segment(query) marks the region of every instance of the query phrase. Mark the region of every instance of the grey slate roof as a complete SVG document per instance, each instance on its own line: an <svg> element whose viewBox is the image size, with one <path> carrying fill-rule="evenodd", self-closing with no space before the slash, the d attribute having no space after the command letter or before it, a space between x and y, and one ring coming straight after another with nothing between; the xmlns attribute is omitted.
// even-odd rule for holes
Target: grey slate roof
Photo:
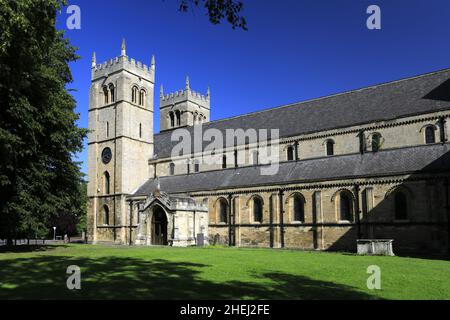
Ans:
<svg viewBox="0 0 450 320"><path fill-rule="evenodd" d="M247 187L278 184L310 182L349 178L386 176L402 174L425 173L435 173L450 172L450 144L436 144L381 151L374 153L344 155L280 163L278 174L270 176L260 174L260 166L237 168L197 173L186 175L180 175L160 177L160 185L162 191L173 194L200 191L206 191L240 187ZM150 179L137 190L134 195L147 195L156 190L156 179Z"/></svg>
<svg viewBox="0 0 450 320"><path fill-rule="evenodd" d="M415 77L321 98L270 109L235 117L211 122L203 124L203 130L210 128L215 128L224 132L227 128L234 129L241 128L245 130L249 128L260 129L280 129L280 137L292 136L378 121L387 120L413 115L450 109L450 69L444 70ZM178 142L171 142L171 130L155 135L155 154L160 158L169 157L173 146ZM186 128L192 132L193 127Z"/></svg>

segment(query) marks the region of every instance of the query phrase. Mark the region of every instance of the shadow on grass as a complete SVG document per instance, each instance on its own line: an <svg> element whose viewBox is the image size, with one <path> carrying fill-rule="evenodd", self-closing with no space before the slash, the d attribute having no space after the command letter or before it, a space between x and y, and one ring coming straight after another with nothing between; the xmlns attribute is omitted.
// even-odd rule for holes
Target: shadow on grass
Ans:
<svg viewBox="0 0 450 320"><path fill-rule="evenodd" d="M65 248L69 246L65 245L16 245L14 246L0 246L0 253L17 253L36 252L40 252L54 250L60 248Z"/></svg>
<svg viewBox="0 0 450 320"><path fill-rule="evenodd" d="M0 299L243 299L370 299L374 297L351 287L335 283L316 280L301 276L282 273L269 273L253 275L254 281L250 282L232 281L218 283L202 278L202 272L208 265L185 262L176 262L159 259L150 261L132 258L104 257L95 259L85 258L68 258L60 256L40 256L26 259L0 260ZM66 270L69 265L78 265L81 269L81 290L68 290L66 286L67 275Z"/></svg>
<svg viewBox="0 0 450 320"><path fill-rule="evenodd" d="M410 253L404 253L400 252L402 253L395 253L394 257L409 258L420 259L429 260L450 261L450 257L443 254L428 254L416 253L418 254ZM335 253L345 256L363 257L361 256L370 257L387 257L389 256L383 255L368 255L370 254L361 255L354 252L348 252L336 250L326 250L322 252Z"/></svg>
<svg viewBox="0 0 450 320"><path fill-rule="evenodd" d="M450 261L450 257L442 254L423 254L405 253L398 253L400 254L396 254L396 256L406 258L424 259L427 260L433 260Z"/></svg>

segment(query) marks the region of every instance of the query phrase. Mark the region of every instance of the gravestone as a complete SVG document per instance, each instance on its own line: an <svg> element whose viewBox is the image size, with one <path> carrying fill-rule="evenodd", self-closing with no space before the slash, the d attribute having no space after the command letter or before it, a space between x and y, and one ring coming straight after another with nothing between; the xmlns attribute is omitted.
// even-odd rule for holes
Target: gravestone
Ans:
<svg viewBox="0 0 450 320"><path fill-rule="evenodd" d="M202 233L198 233L197 236L197 246L204 246L204 234Z"/></svg>

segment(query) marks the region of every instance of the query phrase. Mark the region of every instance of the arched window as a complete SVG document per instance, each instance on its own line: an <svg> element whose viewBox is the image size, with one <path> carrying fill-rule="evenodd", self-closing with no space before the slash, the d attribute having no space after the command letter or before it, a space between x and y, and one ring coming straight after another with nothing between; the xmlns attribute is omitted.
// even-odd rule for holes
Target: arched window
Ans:
<svg viewBox="0 0 450 320"><path fill-rule="evenodd" d="M140 122L139 127L139 138L142 138L142 125Z"/></svg>
<svg viewBox="0 0 450 320"><path fill-rule="evenodd" d="M245 150L248 150L249 148L250 141L250 137L248 136L246 136L245 139Z"/></svg>
<svg viewBox="0 0 450 320"><path fill-rule="evenodd" d="M398 220L405 220L408 218L407 209L407 200L405 194L402 192L397 192L395 195L394 199L395 203L395 219Z"/></svg>
<svg viewBox="0 0 450 320"><path fill-rule="evenodd" d="M287 149L287 160L290 161L294 160L294 150L292 146L289 146Z"/></svg>
<svg viewBox="0 0 450 320"><path fill-rule="evenodd" d="M294 221L302 221L302 223L305 219L304 214L304 201L302 197L300 195L296 194L293 198L293 217Z"/></svg>
<svg viewBox="0 0 450 320"><path fill-rule="evenodd" d="M108 139L109 135L109 122L106 122L106 136Z"/></svg>
<svg viewBox="0 0 450 320"><path fill-rule="evenodd" d="M170 122L170 126L172 129L175 125L175 117L173 112L171 112L173 111L169 112Z"/></svg>
<svg viewBox="0 0 450 320"><path fill-rule="evenodd" d="M181 114L179 110L176 110L175 113L176 121L176 125L179 126L181 125Z"/></svg>
<svg viewBox="0 0 450 320"><path fill-rule="evenodd" d="M200 161L196 160L194 162L194 172L198 172L200 171L199 168L199 162Z"/></svg>
<svg viewBox="0 0 450 320"><path fill-rule="evenodd" d="M378 152L381 146L381 134L379 133L373 133L372 136L372 152Z"/></svg>
<svg viewBox="0 0 450 320"><path fill-rule="evenodd" d="M348 221L352 221L352 200L350 196L347 192L343 191L340 194L340 220Z"/></svg>
<svg viewBox="0 0 450 320"><path fill-rule="evenodd" d="M262 222L263 214L263 207L262 200L258 197L254 197L253 200L253 221L256 222Z"/></svg>
<svg viewBox="0 0 450 320"><path fill-rule="evenodd" d="M329 156L334 155L334 141L330 139L331 140L327 140L326 145L326 154Z"/></svg>
<svg viewBox="0 0 450 320"><path fill-rule="evenodd" d="M258 151L253 151L252 154L252 161L253 165L257 165L258 163Z"/></svg>
<svg viewBox="0 0 450 320"><path fill-rule="evenodd" d="M104 205L103 210L103 224L105 225L109 225L109 207L106 205Z"/></svg>
<svg viewBox="0 0 450 320"><path fill-rule="evenodd" d="M223 155L222 160L222 167L223 169L227 168L227 159L226 155Z"/></svg>
<svg viewBox="0 0 450 320"><path fill-rule="evenodd" d="M228 219L228 204L226 200L224 199L220 199L219 202L219 222L222 223L227 223Z"/></svg>
<svg viewBox="0 0 450 320"><path fill-rule="evenodd" d="M144 90L141 90L139 96L139 105L144 106L145 106L145 100L146 94Z"/></svg>
<svg viewBox="0 0 450 320"><path fill-rule="evenodd" d="M132 91L132 103L137 103L138 99L138 88L135 86L133 86Z"/></svg>
<svg viewBox="0 0 450 320"><path fill-rule="evenodd" d="M106 87L103 88L104 100L104 104L108 104L109 102L109 97L108 88Z"/></svg>
<svg viewBox="0 0 450 320"><path fill-rule="evenodd" d="M175 173L175 165L174 163L170 163L169 168L169 173L170 175L174 175Z"/></svg>
<svg viewBox="0 0 450 320"><path fill-rule="evenodd" d="M110 194L110 176L108 172L106 171L105 170L104 177L104 194Z"/></svg>
<svg viewBox="0 0 450 320"><path fill-rule="evenodd" d="M427 126L425 130L425 140L426 144L430 144L435 143L435 128L432 126Z"/></svg>
<svg viewBox="0 0 450 320"><path fill-rule="evenodd" d="M113 85L111 84L109 85L110 99L111 103L115 102L115 89Z"/></svg>

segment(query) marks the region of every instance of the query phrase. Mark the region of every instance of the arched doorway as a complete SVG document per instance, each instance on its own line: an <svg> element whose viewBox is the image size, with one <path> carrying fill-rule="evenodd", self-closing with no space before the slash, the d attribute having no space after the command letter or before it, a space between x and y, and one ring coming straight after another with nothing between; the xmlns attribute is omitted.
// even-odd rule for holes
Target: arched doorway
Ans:
<svg viewBox="0 0 450 320"><path fill-rule="evenodd" d="M150 242L154 245L166 245L168 244L167 239L167 224L168 226L167 217L165 212L161 207L157 206L153 209L152 222L152 231L151 236L152 242Z"/></svg>

